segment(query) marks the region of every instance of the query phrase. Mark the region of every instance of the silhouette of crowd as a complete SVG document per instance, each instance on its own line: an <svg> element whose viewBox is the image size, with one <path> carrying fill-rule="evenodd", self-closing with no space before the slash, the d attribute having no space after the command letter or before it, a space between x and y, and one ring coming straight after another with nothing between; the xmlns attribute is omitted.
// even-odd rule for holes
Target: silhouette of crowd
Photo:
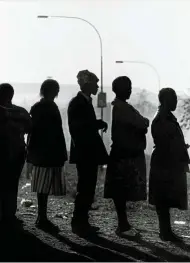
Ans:
<svg viewBox="0 0 190 263"><path fill-rule="evenodd" d="M141 115L132 105L127 102L130 98L132 91L132 82L127 76L119 76L112 82L112 90L115 94L115 98L112 104L112 123L111 130L112 142L110 154L108 154L99 131L107 132L108 124L100 119L96 118L91 96L98 94L98 77L87 70L83 70L78 73L77 78L80 90L76 96L69 102L68 111L68 122L71 139L69 162L76 165L78 178L77 189L71 226L74 233L80 235L90 235L98 232L99 228L89 224L89 214L94 198L97 181L98 167L107 164L104 189L104 197L113 199L118 219L118 225L116 229L116 235L121 236L127 231L137 232L128 220L126 202L131 201L148 201L151 205L155 205L159 223L159 237L165 241L181 241L179 237L172 231L170 219L170 208L177 208L183 210L188 210L187 181L186 171L188 172L190 160L182 131L175 117L172 113L177 107L177 96L174 90L170 88L162 88L158 93L159 105L158 110L151 124L151 131L154 142L154 147L151 158L149 182L147 182L145 157L146 141L146 136L149 126L149 120ZM19 179L25 162L30 165L31 173L31 191L37 193L38 207L38 215L35 223L38 228L60 230L47 217L47 211L48 195L66 196L66 188L64 172L64 165L68 159L66 145L60 112L54 100L58 96L60 88L59 83L52 79L47 79L42 84L40 90L41 99L32 106L29 113L23 108L13 104L14 89L9 83L0 84L0 148L1 162L0 203L1 217L0 226L3 227L11 224L16 226L21 223L16 215L17 207L17 199ZM25 143L25 135L27 135L27 143ZM147 183L149 183L149 189L147 193Z"/></svg>

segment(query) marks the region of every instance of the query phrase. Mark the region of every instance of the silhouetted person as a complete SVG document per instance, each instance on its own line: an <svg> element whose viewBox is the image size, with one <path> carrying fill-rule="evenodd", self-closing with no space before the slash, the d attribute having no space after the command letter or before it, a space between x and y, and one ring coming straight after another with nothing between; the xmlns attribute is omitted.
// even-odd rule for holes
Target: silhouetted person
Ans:
<svg viewBox="0 0 190 263"><path fill-rule="evenodd" d="M14 90L12 86L8 83L4 83L0 85L0 145L1 177L0 181L1 209L2 214L1 223L13 224L19 221L16 216L17 204L17 199L19 179L22 171L25 160L26 154L26 146L24 138L24 135L28 133L31 127L31 121L29 113L23 108L12 104L12 99L14 94Z"/></svg>
<svg viewBox="0 0 190 263"><path fill-rule="evenodd" d="M47 217L47 203L49 194L56 195L65 195L66 193L64 178L62 173L64 164L67 159L67 153L65 139L62 127L62 122L59 110L54 100L58 96L59 90L59 86L58 82L52 79L48 79L43 82L40 90L41 100L33 105L30 112L32 119L33 128L29 136L27 161L33 165L32 172L32 178L31 189L33 192L37 192L38 206L38 216L36 221L36 225L41 228L50 228L54 227Z"/></svg>
<svg viewBox="0 0 190 263"><path fill-rule="evenodd" d="M177 103L177 96L174 90L170 88L165 88L159 91L159 96L160 105L157 113L152 123L151 128L155 146L151 158L151 164L149 184L149 200L150 204L155 205L159 221L160 234L160 238L166 241L174 241L179 239L172 231L171 226L169 208L176 208L186 210L188 206L187 193L187 184L186 171L188 171L189 156L188 155L187 148L182 131L176 119L172 113L176 109Z"/></svg>
<svg viewBox="0 0 190 263"><path fill-rule="evenodd" d="M79 234L88 234L99 229L90 225L88 221L88 213L91 207L94 197L97 179L98 165L102 165L107 163L108 156L103 142L98 132L100 129L107 130L107 125L104 121L96 119L94 108L93 108L91 95L96 95L98 90L98 82L99 80L96 75L86 70L78 72L77 78L81 91L70 101L68 109L68 121L71 138L70 163L76 164L78 176L77 193L75 201L75 205L71 224L72 226L72 231Z"/></svg>
<svg viewBox="0 0 190 263"><path fill-rule="evenodd" d="M126 210L126 201L138 201L147 199L146 184L146 167L144 151L146 147L146 135L149 124L149 120L140 115L140 114L133 106L126 102L130 97L132 89L131 85L131 81L127 76L122 76L115 79L112 84L112 89L116 96L115 100L112 103L113 107L112 114L112 143L107 170L105 184L105 190L104 194L105 198L112 198L114 202L118 218L118 226L115 232L119 235L131 229L131 225L128 221Z"/></svg>

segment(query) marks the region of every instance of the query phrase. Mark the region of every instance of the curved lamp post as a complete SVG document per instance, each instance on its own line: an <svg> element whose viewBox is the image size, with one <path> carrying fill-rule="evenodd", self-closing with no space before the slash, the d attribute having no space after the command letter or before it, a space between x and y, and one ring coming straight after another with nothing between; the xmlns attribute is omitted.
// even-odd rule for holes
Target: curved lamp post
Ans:
<svg viewBox="0 0 190 263"><path fill-rule="evenodd" d="M152 67L152 69L156 74L156 78L157 76L159 91L160 89L160 76L156 68L151 64L147 62L143 61L124 60L122 61L121 59L120 61L116 61L116 63L135 63L144 64L150 67L151 69Z"/></svg>
<svg viewBox="0 0 190 263"><path fill-rule="evenodd" d="M101 80L100 84L101 83L100 87L101 89L101 93L103 93L103 52L102 43L102 39L98 30L97 29L92 23L85 19L79 17L71 16L65 16L49 15L38 15L37 18L46 18L44 19L51 18L56 18L73 19L80 20L87 23L88 24L94 29L98 36L100 43L100 52L101 56L100 60L101 70ZM101 108L101 118L103 121L103 108ZM103 131L101 134L102 138L103 136Z"/></svg>

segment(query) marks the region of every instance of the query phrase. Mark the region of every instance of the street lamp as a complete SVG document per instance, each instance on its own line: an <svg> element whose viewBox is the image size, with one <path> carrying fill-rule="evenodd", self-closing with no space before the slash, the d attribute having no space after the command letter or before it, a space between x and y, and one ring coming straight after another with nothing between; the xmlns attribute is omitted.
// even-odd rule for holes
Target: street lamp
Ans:
<svg viewBox="0 0 190 263"><path fill-rule="evenodd" d="M105 96L101 96L102 95L104 95L103 90L103 52L102 43L102 39L98 30L97 29L92 23L85 19L79 17L71 16L64 16L48 15L38 15L37 18L46 18L44 19L51 18L58 18L71 19L75 19L80 20L87 23L88 24L94 29L97 34L99 38L100 44L100 51L101 59L100 57L101 73L101 80L100 84L101 82L100 88L101 88L100 98L101 100L101 97L105 98L106 100ZM101 108L101 118L103 121L103 107L105 107L105 105L103 105ZM101 135L103 139L103 132L101 132ZM106 103L102 103L104 104Z"/></svg>
<svg viewBox="0 0 190 263"><path fill-rule="evenodd" d="M154 66L147 62L143 61L135 61L131 60L133 61L127 60L122 60L124 61L120 60L122 61L116 61L116 63L135 63L144 64L148 66L153 69L156 74L157 77L159 90L160 90L160 76L158 72Z"/></svg>

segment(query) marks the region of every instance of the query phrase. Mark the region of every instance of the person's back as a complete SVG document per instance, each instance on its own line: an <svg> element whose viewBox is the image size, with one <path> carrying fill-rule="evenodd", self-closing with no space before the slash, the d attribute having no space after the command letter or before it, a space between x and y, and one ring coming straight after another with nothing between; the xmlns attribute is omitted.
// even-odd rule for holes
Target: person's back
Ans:
<svg viewBox="0 0 190 263"><path fill-rule="evenodd" d="M82 92L79 92L70 102L68 108L68 121L70 134L72 139L71 142L70 161L71 163L88 162L96 163L101 164L105 164L106 160L104 156L107 156L103 142L99 133L99 130L101 126L101 120L97 120L91 99L86 98ZM100 155L103 153L103 156Z"/></svg>
<svg viewBox="0 0 190 263"><path fill-rule="evenodd" d="M127 154L130 156L137 155L146 148L146 135L147 129L144 124L144 120L140 113L135 110L131 105L126 102L123 102L117 99L111 104L113 104L112 117L112 129L111 127L112 134L112 143L113 141L112 147L113 147L119 151L123 151L125 155Z"/></svg>
<svg viewBox="0 0 190 263"><path fill-rule="evenodd" d="M29 137L28 144L28 161L30 161L35 165L41 165L48 166L46 165L53 166L51 165L58 166L62 166L67 158L67 154L66 149L65 140L62 128L62 122L59 110L57 106L54 101L50 101L42 99L33 105L31 109L30 113L32 117L32 131Z"/></svg>

